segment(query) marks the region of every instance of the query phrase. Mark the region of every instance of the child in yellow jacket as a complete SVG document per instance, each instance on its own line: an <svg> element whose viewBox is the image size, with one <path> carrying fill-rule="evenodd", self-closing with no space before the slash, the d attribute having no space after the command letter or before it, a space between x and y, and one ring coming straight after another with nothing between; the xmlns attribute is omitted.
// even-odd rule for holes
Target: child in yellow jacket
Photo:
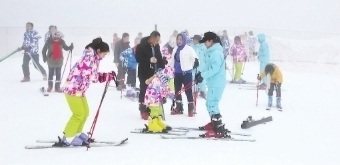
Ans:
<svg viewBox="0 0 340 165"><path fill-rule="evenodd" d="M272 63L270 63L265 66L265 71L260 74L257 78L259 80L263 79L265 77L269 74L271 78L270 83L270 87L268 93L268 107L265 109L269 111L272 105L272 100L274 88L276 89L276 97L277 97L276 101L276 105L279 110L282 111L281 100L281 87L283 82L283 78L282 73L279 68L279 67Z"/></svg>

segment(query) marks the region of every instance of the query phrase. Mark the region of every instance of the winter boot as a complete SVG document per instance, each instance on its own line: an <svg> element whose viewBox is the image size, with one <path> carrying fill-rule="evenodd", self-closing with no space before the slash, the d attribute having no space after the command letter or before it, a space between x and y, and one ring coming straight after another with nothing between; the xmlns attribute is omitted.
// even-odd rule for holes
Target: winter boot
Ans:
<svg viewBox="0 0 340 165"><path fill-rule="evenodd" d="M281 101L281 97L277 97L276 102L276 103L278 110L282 111Z"/></svg>
<svg viewBox="0 0 340 165"><path fill-rule="evenodd" d="M189 102L188 105L188 116L190 117L194 117L195 109L195 107L194 102Z"/></svg>
<svg viewBox="0 0 340 165"><path fill-rule="evenodd" d="M47 92L51 92L53 87L53 80L48 80L48 85Z"/></svg>
<svg viewBox="0 0 340 165"><path fill-rule="evenodd" d="M142 104L144 103L139 103L139 108L142 120L143 119L144 120L148 120L149 113L147 109L146 105Z"/></svg>
<svg viewBox="0 0 340 165"><path fill-rule="evenodd" d="M212 120L211 123L213 128L212 130L208 130L205 134L200 135L200 137L204 137L209 138L213 137L214 138L224 138L229 137L225 128L224 129L225 124L222 123L222 116L219 114L214 114L216 115L212 115L211 120Z"/></svg>
<svg viewBox="0 0 340 165"><path fill-rule="evenodd" d="M29 82L30 80L29 76L28 78L26 77L25 77L20 81L23 82Z"/></svg>
<svg viewBox="0 0 340 165"><path fill-rule="evenodd" d="M183 114L183 106L182 101L176 101L176 108L171 111L171 115L178 115Z"/></svg>
<svg viewBox="0 0 340 165"><path fill-rule="evenodd" d="M268 105L266 109L266 110L270 110L272 106L272 96L268 96Z"/></svg>
<svg viewBox="0 0 340 165"><path fill-rule="evenodd" d="M60 88L60 81L56 81L55 84L55 92L62 93L62 90Z"/></svg>

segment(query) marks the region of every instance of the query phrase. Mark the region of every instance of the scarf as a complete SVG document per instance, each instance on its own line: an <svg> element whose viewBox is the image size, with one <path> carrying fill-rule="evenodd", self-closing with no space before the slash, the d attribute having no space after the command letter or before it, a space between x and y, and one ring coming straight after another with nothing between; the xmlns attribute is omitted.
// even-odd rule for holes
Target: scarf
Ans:
<svg viewBox="0 0 340 165"><path fill-rule="evenodd" d="M53 40L52 42L53 46L52 57L53 60L59 60L62 56L62 52L60 48L60 40L56 41Z"/></svg>

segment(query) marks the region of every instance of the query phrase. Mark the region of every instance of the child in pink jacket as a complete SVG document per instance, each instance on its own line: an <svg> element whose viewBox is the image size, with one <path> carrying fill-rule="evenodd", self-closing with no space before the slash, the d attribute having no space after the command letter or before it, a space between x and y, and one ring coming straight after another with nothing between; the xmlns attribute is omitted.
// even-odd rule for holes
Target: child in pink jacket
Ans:
<svg viewBox="0 0 340 165"><path fill-rule="evenodd" d="M150 110L150 114L148 123L147 128L143 131L150 132L165 132L172 129L168 126L162 121L162 108L161 103L162 105L163 98L168 97L170 92L170 89L168 85L169 81L173 78L174 70L172 67L167 67L163 69L159 69L157 73L153 76L148 79L144 82L148 85L146 91L144 103L149 109Z"/></svg>
<svg viewBox="0 0 340 165"><path fill-rule="evenodd" d="M68 146L70 145L75 146L86 145L89 139L87 135L83 133L83 128L87 118L89 114L89 108L85 94L86 90L88 89L90 84L98 82L102 83L108 81L115 80L116 76L115 72L105 73L99 73L98 70L101 59L104 58L109 51L109 47L107 43L103 42L101 38L96 38L88 45L86 47L80 60L74 65L67 78L64 86L62 90L64 93L69 106L72 113L72 115L67 124L64 131L64 135L62 139L59 138L59 142L54 144L54 146Z"/></svg>
<svg viewBox="0 0 340 165"><path fill-rule="evenodd" d="M234 43L231 47L230 49L230 53L233 58L233 62L235 67L235 71L234 76L232 82L233 83L235 83L242 84L247 82L241 78L242 73L242 69L245 61L246 61L246 57L247 57L244 45L241 42L241 38L238 36L237 35L234 39Z"/></svg>

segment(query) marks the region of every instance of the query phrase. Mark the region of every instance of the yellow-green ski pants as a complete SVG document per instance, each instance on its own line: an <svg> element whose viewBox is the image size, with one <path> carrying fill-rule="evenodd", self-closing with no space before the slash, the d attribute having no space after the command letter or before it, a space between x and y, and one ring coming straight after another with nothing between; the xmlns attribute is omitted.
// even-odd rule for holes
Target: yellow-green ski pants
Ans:
<svg viewBox="0 0 340 165"><path fill-rule="evenodd" d="M75 134L81 133L83 132L83 128L85 124L86 120L89 115L89 109L86 97L81 97L73 96L66 94L65 95L66 99L68 103L70 109L72 113L72 115L67 124L64 130L64 133L65 137L73 137L77 135Z"/></svg>

